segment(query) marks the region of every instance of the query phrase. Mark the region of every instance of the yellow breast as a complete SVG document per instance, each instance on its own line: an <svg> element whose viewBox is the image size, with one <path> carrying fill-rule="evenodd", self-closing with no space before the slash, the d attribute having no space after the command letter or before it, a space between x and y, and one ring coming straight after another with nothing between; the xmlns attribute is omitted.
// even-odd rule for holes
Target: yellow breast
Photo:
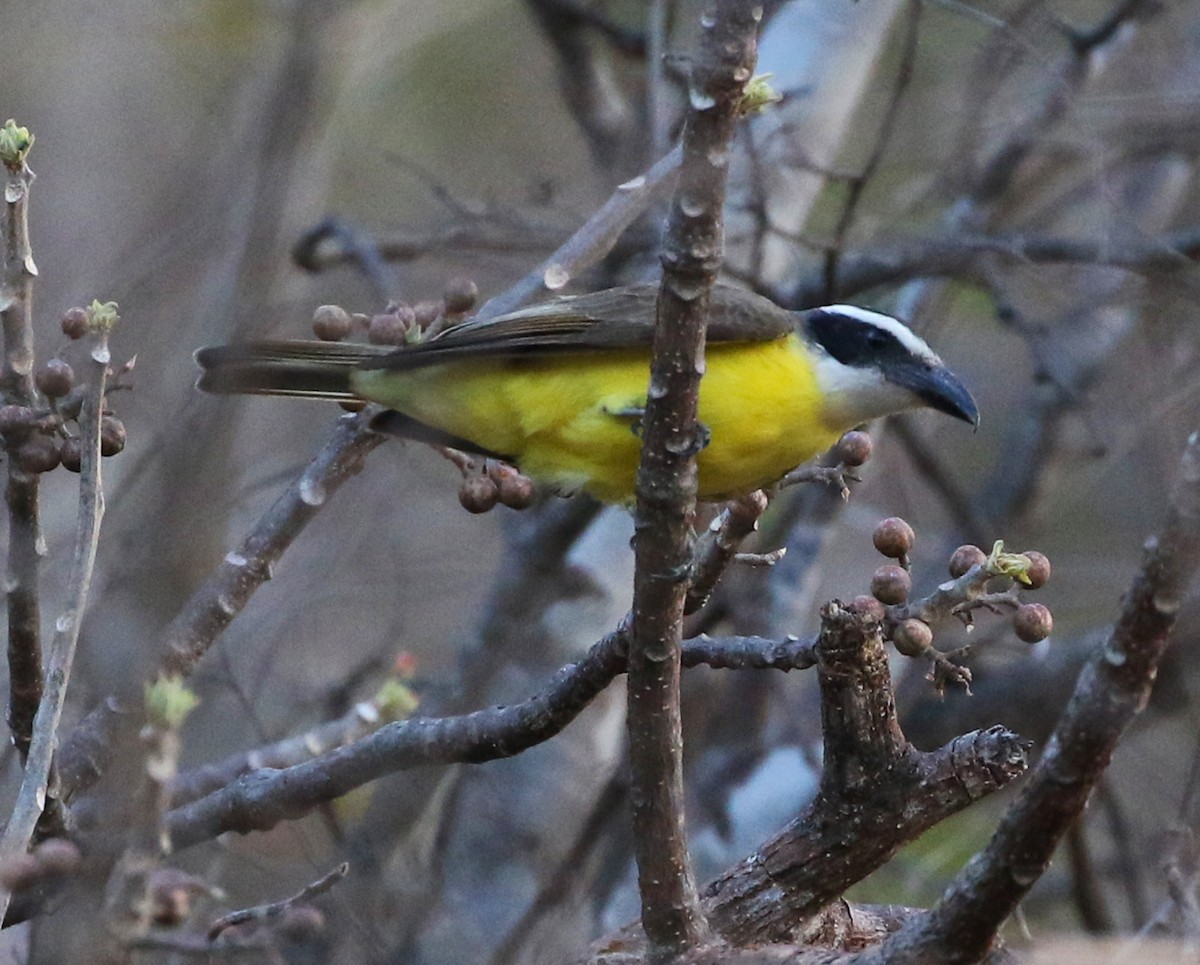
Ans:
<svg viewBox="0 0 1200 965"><path fill-rule="evenodd" d="M635 411L644 407L648 377L648 352L643 349L549 355L530 359L453 361L404 372L369 370L356 374L354 388L364 396L495 452L511 455L526 474L563 489L586 489L605 502L631 502L640 446ZM700 498L711 500L743 492L774 482L790 469L833 444L843 427L831 427L823 420L821 399L810 358L795 335L765 343L710 345L706 354L707 370L701 384L699 419L711 432L710 444L698 455Z"/></svg>

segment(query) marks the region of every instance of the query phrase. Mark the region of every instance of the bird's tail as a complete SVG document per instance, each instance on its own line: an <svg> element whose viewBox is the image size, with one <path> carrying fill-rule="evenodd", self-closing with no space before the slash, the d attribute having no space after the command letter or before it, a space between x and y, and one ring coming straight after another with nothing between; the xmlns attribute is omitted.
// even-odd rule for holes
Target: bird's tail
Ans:
<svg viewBox="0 0 1200 965"><path fill-rule="evenodd" d="M329 343L298 340L238 343L201 349L194 355L202 371L196 386L204 391L221 394L252 394L294 396L340 400L358 398L351 388L351 374L362 362L396 351L393 347L348 343Z"/></svg>

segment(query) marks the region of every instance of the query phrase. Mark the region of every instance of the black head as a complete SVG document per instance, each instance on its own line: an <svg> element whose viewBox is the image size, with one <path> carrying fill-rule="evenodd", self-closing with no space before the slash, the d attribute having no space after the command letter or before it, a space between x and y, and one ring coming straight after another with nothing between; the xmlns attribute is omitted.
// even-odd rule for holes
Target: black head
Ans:
<svg viewBox="0 0 1200 965"><path fill-rule="evenodd" d="M845 370L840 378L830 377L844 393L859 391L880 414L920 405L929 406L975 425L979 422L978 408L970 393L959 379L950 372L926 343L901 322L893 317L853 306L835 305L812 310L802 315L804 331L810 342ZM905 394L896 394L894 403L889 400L888 386L903 390Z"/></svg>

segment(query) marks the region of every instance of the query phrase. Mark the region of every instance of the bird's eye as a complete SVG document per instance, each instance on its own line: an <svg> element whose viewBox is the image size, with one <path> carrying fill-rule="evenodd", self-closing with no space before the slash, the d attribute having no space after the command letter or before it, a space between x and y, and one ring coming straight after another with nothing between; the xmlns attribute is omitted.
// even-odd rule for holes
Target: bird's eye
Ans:
<svg viewBox="0 0 1200 965"><path fill-rule="evenodd" d="M836 360L845 365L866 367L879 364L882 359L897 354L904 355L905 351L896 335L883 326L874 323L860 310L847 307L841 310L827 309L816 310L808 315L805 323L810 337Z"/></svg>

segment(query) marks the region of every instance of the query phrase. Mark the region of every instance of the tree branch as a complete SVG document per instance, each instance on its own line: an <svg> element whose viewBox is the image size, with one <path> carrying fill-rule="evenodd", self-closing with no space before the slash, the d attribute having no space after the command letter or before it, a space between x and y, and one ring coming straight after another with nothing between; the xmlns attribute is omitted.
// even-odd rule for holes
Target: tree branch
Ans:
<svg viewBox="0 0 1200 965"><path fill-rule="evenodd" d="M28 752L34 718L43 692L39 586L40 558L39 475L23 471L13 458L16 446L9 444L5 496L8 509L8 545L6 579L9 682L8 722L13 741L24 761ZM4 156L4 223L3 274L0 278L0 323L3 329L4 349L0 372L4 404L28 407L34 404L37 395L33 379L34 356L32 322L33 285L37 271L32 255L28 222L29 195L35 175L24 161L32 140L22 149L16 144ZM4 132L16 136L20 129L9 123Z"/></svg>
<svg viewBox="0 0 1200 965"><path fill-rule="evenodd" d="M984 851L977 855L952 883L937 906L879 948L867 961L908 962L974 962L984 956L999 928L1048 865L1059 840L1083 810L1093 787L1102 775L1122 734L1146 703L1184 594L1200 566L1200 433L1192 433L1184 451L1181 471L1161 533L1147 542L1142 567L1126 597L1122 612L1107 642L1095 652L1081 674L1071 700L1032 775Z"/></svg>
<svg viewBox="0 0 1200 965"><path fill-rule="evenodd" d="M899 848L945 818L1013 780L1025 770L1027 743L1000 726L962 736L937 751L923 754L907 743L897 723L888 666L879 627L834 603L823 609L821 634L816 647L821 688L825 762L818 794L802 815L748 859L708 886L705 905L714 928L735 945L784 940L804 920L892 857Z"/></svg>
<svg viewBox="0 0 1200 965"><path fill-rule="evenodd" d="M838 285L838 264L845 242L864 192L877 171L893 133L901 105L913 77L918 47L920 18L923 8L923 0L913 0L908 13L902 57L884 116L870 153L860 172L848 181L847 192L834 233L834 241L825 254L823 270L827 301L833 301Z"/></svg>
<svg viewBox="0 0 1200 965"><path fill-rule="evenodd" d="M267 904L239 910L225 914L211 924L206 935L210 942L217 942L221 935L230 928L251 924L260 925L269 924L280 919L290 910L328 891L338 884L349 872L349 864L344 862L288 898Z"/></svg>
<svg viewBox="0 0 1200 965"><path fill-rule="evenodd" d="M385 725L364 738L307 761L279 770L267 766L249 772L251 760L270 759L284 748L267 747L246 756L243 776L217 791L170 812L166 820L175 849L190 846L230 830L243 832L268 829L283 820L299 817L316 805L328 801L387 773L429 764L478 763L513 756L558 734L626 668L627 623L595 644L580 662L560 669L542 691L520 703L445 718L414 718ZM813 642L789 637L779 641L754 638L705 639L689 642L683 651L686 666L706 665L727 669L804 669L814 665ZM185 786L194 783L186 773L180 780Z"/></svg>
<svg viewBox="0 0 1200 965"><path fill-rule="evenodd" d="M679 692L682 625L691 559L691 523L697 488L695 456L703 447L706 429L696 422L710 289L720 268L723 251L723 211L729 150L743 92L754 68L757 27L762 8L744 0L720 0L705 20L701 48L691 79L690 105L682 141L683 157L679 186L672 202L662 257L664 271L659 294L637 492L634 590L628 676L628 710L635 855L637 859L643 925L654 958L668 958L700 944L706 935L688 855L683 813L682 750Z"/></svg>
<svg viewBox="0 0 1200 965"><path fill-rule="evenodd" d="M1012 782L1026 771L1028 742L1000 726L962 735L934 752L920 752L907 743L897 725L888 666L879 624L833 602L823 610L821 635L810 651L817 661L822 697L826 765L816 797L796 820L706 887L702 906L713 929L728 943L715 960L704 957L710 948L682 957L682 962L735 961L739 948L771 949L781 957L768 960L828 962L843 959L828 950L854 946L854 938L839 942L825 933L826 909L850 887L884 864L902 847L939 822ZM624 958L599 954L591 961L627 965L652 960L653 953L632 925L599 943L602 949L619 949ZM795 948L797 940L810 941L822 950ZM874 942L899 925L873 931ZM908 910L900 917L905 921L918 913Z"/></svg>
<svg viewBox="0 0 1200 965"><path fill-rule="evenodd" d="M0 863L25 853L46 803L51 766L58 739L58 730L91 581L104 505L100 464L101 424L109 360L108 335L117 315L89 311L91 376L78 419L81 454L80 492L75 551L69 576L66 607L56 622L47 662L45 689L35 717L26 767L13 811L0 842ZM11 896L9 888L0 888L0 922L4 919Z"/></svg>
<svg viewBox="0 0 1200 965"><path fill-rule="evenodd" d="M619 176L624 176L644 163L647 142L639 114L615 78L616 66L604 47L595 42L601 35L593 29L598 17L584 5L556 0L527 0L527 5L556 55L559 85L565 105L583 133L593 159L602 170L615 170Z"/></svg>
<svg viewBox="0 0 1200 965"><path fill-rule="evenodd" d="M849 298L871 288L930 277L970 275L976 273L985 257L1038 264L1075 264L1114 267L1149 276L1167 274L1188 278L1195 270L1200 248L1200 228L1190 227L1152 238L1090 239L1019 233L984 234L965 232L877 246L843 254L839 260L836 289L828 291L825 273L813 270L787 289L772 294L780 303L805 308L836 298Z"/></svg>

